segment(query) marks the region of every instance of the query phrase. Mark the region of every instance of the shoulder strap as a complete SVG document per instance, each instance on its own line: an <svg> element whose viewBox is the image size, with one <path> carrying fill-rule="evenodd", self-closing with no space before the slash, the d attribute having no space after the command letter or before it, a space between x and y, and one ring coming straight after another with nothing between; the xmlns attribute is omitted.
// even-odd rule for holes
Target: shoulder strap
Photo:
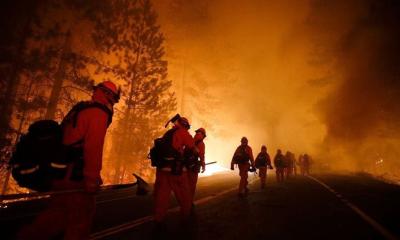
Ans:
<svg viewBox="0 0 400 240"><path fill-rule="evenodd" d="M177 130L177 128L174 128L170 129L164 134L162 138L165 140L166 140L172 143L173 135Z"/></svg>

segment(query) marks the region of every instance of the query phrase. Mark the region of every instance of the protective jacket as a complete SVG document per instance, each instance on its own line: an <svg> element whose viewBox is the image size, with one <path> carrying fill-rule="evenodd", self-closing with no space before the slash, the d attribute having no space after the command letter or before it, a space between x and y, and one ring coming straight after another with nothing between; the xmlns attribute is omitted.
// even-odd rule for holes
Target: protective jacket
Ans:
<svg viewBox="0 0 400 240"><path fill-rule="evenodd" d="M182 127L175 126L173 127L178 129L174 132L174 133L172 141L172 145L174 149L178 151L181 155L183 155L185 148L192 149L195 147L195 143L193 138L188 131L188 130Z"/></svg>
<svg viewBox="0 0 400 240"><path fill-rule="evenodd" d="M251 146L245 145L240 145L236 150L232 159L232 163L235 164L239 164L248 163L250 160L253 164L254 159Z"/></svg>
<svg viewBox="0 0 400 240"><path fill-rule="evenodd" d="M277 154L274 158L274 164L276 168L284 168L286 167L285 160L286 162L285 157L283 154L282 154Z"/></svg>
<svg viewBox="0 0 400 240"><path fill-rule="evenodd" d="M255 164L257 168L271 166L271 160L269 154L266 152L260 152L257 156L255 160Z"/></svg>
<svg viewBox="0 0 400 240"><path fill-rule="evenodd" d="M53 190L76 189L81 189L85 186L86 192L67 193L54 195L50 198L49 207L40 213L36 218L32 224L22 228L18 235L18 239L52 239L61 233L64 233L64 239L78 240L89 239L90 229L95 211L95 196L93 193L101 182L100 172L102 167L102 156L104 140L107 128L110 122L110 115L104 109L96 107L90 107L79 112L74 121L64 121L62 125L63 129L63 142L66 146L70 146L76 150L78 158L74 158L72 163L68 167L68 171L64 180L55 180L53 184ZM102 91L95 90L92 101L104 105L112 112L112 107Z"/></svg>
<svg viewBox="0 0 400 240"><path fill-rule="evenodd" d="M205 158L205 145L203 141L201 140L196 140L195 138L195 143L197 151L197 153L198 157L201 162L204 162Z"/></svg>
<svg viewBox="0 0 400 240"><path fill-rule="evenodd" d="M76 122L69 121L63 125L63 143L66 145L81 151L82 157L81 159L74 159L71 167L73 176L68 176L78 181L82 180L96 184L101 184L102 180L100 174L102 167L102 158L104 141L109 122L110 115L102 109L93 107L81 111L76 118ZM107 107L112 111L112 106L106 101L102 95L98 94L93 96L92 101L102 104Z"/></svg>

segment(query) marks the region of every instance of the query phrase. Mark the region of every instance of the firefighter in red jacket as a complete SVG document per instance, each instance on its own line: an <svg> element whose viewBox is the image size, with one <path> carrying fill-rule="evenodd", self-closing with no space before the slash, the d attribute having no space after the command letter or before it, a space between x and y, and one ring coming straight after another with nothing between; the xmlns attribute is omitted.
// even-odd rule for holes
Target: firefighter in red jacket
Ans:
<svg viewBox="0 0 400 240"><path fill-rule="evenodd" d="M174 157L169 158L165 158L165 163L157 167L156 172L156 177L154 191L154 198L155 202L154 211L154 219L156 223L156 226L161 226L169 206L171 190L173 192L181 209L181 213L184 219L189 218L192 206L192 197L189 184L187 169L183 164L183 157L185 149L195 149L195 144L193 138L188 131L190 129L190 125L187 119L183 117L179 117L174 123L174 127L165 134L172 133L172 148L176 153Z"/></svg>
<svg viewBox="0 0 400 240"><path fill-rule="evenodd" d="M75 116L74 120L68 118L68 114L62 125L63 129L63 143L70 148L68 157L71 161L66 167L66 174L64 179L54 181L52 190L56 191L61 190L85 189L81 192L60 194L51 197L48 208L38 215L34 222L30 225L22 229L18 235L18 239L50 239L64 232L64 239L88 239L93 218L95 211L95 194L102 182L100 172L102 168L102 156L104 140L108 126L112 117L113 105L119 101L120 93L115 84L110 81L105 81L94 87L92 99L88 104L93 104L101 107L89 107L81 111Z"/></svg>
<svg viewBox="0 0 400 240"><path fill-rule="evenodd" d="M203 141L206 136L206 131L204 128L200 128L195 131L195 133L196 133L194 137L195 144L197 152L197 153L194 154L194 159L189 161L189 169L188 174L189 180L192 199L192 203L193 202L195 194L196 187L198 179L198 174L201 167L201 170L202 174L205 170L205 145ZM191 205L194 206L194 204Z"/></svg>
<svg viewBox="0 0 400 240"><path fill-rule="evenodd" d="M237 164L239 169L239 174L241 178L240 180L239 187L239 194L238 192L239 197L241 197L246 196L249 190L247 187L248 183L247 178L248 180L248 171L250 167L255 168L254 163L254 158L253 156L252 149L248 144L248 140L245 136L241 140L241 145L237 147L231 162L231 170L234 170L234 165Z"/></svg>

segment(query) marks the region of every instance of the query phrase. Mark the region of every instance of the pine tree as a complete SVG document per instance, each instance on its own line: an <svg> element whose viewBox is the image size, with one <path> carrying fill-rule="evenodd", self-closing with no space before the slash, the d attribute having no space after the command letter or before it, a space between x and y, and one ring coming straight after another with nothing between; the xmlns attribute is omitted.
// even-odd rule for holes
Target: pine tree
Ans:
<svg viewBox="0 0 400 240"><path fill-rule="evenodd" d="M29 124L38 119L54 119L57 112L61 113L58 120L62 118L62 113L66 111L81 98L82 93L90 89L93 84L92 76L89 72L90 65L94 65L91 54L94 50L86 46L78 46L72 42L72 38L81 38L80 33L82 26L91 25L96 21L96 12L106 4L96 4L98 1L86 1L83 5L80 1L66 0L54 0L50 1L42 0L41 1L25 2L23 18L19 19L21 9L18 4L9 2L6 9L16 9L11 12L17 16L15 20L8 23L7 19L1 19L1 24L6 30L4 35L5 39L0 45L3 55L2 64L0 68L2 75L0 83L4 91L0 91L0 111L4 112L0 118L0 160L5 164L0 164L4 168L7 164L12 147L21 133L26 131ZM90 35L84 42L93 43Z"/></svg>
<svg viewBox="0 0 400 240"><path fill-rule="evenodd" d="M99 45L103 46L110 56L109 61L104 69L121 82L124 89L123 94L123 105L115 123L116 127L113 134L111 158L115 163L114 183L123 181L126 171L134 169L144 172L148 170L150 166L146 157L153 139L160 135L163 123L175 108L176 102L174 94L170 93L171 81L167 80L167 62L163 59L164 53L164 38L157 23L157 16L149 0L123 1L113 1L108 17L103 15L103 21L98 23L99 31L96 31Z"/></svg>

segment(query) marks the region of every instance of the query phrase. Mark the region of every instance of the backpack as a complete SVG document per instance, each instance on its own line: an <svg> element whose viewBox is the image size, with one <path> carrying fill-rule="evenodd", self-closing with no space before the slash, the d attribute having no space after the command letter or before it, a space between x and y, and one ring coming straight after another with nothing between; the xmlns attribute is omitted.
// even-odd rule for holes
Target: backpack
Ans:
<svg viewBox="0 0 400 240"><path fill-rule="evenodd" d="M179 153L173 148L172 143L174 132L178 129L174 128L173 128L169 130L163 135L163 137L155 139L153 147L150 150L148 157L151 161L151 166L156 167L164 167L168 166L169 162L174 162L172 161L176 160L179 155Z"/></svg>
<svg viewBox="0 0 400 240"><path fill-rule="evenodd" d="M267 163L267 155L265 154L260 153L255 160L255 166L257 169L261 167L266 167Z"/></svg>
<svg viewBox="0 0 400 240"><path fill-rule="evenodd" d="M274 161L275 166L278 168L284 168L286 167L285 158L282 154L278 154L280 155L276 155Z"/></svg>
<svg viewBox="0 0 400 240"><path fill-rule="evenodd" d="M63 133L62 126L71 120L73 125L76 128L77 119L79 112L89 108L97 107L105 111L109 114L109 124L111 123L112 115L112 111L107 108L102 104L94 102L78 102L69 112L64 119L61 125L52 120L40 120L33 123L29 126L27 133L21 136L18 142L10 160L11 172L13 177L19 186L40 192L49 191L51 187L52 180L57 179L64 179L68 165L71 161L69 150L72 146L66 146L62 143L63 139Z"/></svg>
<svg viewBox="0 0 400 240"><path fill-rule="evenodd" d="M246 151L246 147L242 146L240 146L239 145L238 150L234 156L234 163L240 164L247 163L249 161L250 157Z"/></svg>

